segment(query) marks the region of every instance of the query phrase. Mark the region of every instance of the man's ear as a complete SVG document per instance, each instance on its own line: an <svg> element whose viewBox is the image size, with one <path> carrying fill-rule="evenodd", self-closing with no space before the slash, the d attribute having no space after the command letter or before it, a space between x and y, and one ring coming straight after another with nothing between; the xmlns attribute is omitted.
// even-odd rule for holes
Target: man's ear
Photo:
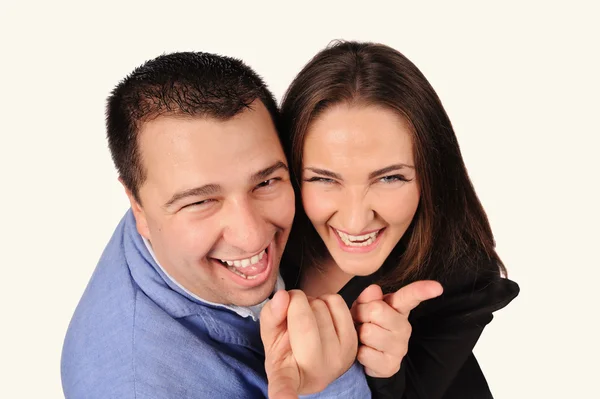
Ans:
<svg viewBox="0 0 600 399"><path fill-rule="evenodd" d="M125 191L128 198L136 221L136 225L138 233L143 237L150 240L150 237L148 225L147 218L141 204L137 200L132 193L123 182L122 178L117 179L122 185Z"/></svg>

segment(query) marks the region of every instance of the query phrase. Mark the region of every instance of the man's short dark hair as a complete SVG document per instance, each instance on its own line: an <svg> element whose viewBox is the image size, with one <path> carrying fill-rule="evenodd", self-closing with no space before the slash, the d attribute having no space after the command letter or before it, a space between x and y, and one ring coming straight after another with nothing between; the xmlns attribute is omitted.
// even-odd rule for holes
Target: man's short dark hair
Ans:
<svg viewBox="0 0 600 399"><path fill-rule="evenodd" d="M180 52L162 55L141 65L115 87L107 101L106 117L107 135L112 158L123 183L132 193L135 199L139 202L139 188L146 178L139 151L138 134L143 123L161 115L179 115L195 117L210 117L222 120L228 120L250 106L253 101L260 99L270 113L276 128L278 128L279 117L277 105L273 96L262 79L248 66L238 59L201 52Z"/></svg>

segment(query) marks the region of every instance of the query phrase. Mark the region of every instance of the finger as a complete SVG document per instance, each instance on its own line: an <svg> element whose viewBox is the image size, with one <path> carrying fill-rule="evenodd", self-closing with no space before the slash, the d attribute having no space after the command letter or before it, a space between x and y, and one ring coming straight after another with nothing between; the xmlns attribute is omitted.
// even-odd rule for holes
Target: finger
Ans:
<svg viewBox="0 0 600 399"><path fill-rule="evenodd" d="M395 293L384 296L384 301L402 314L408 317L409 313L422 302L441 295L443 291L441 284L435 281L429 280L420 281L414 282L401 288Z"/></svg>
<svg viewBox="0 0 600 399"><path fill-rule="evenodd" d="M328 308L341 346L352 355L352 359L355 356L358 344L358 339L350 311L343 298L340 295L334 294L320 297L326 304Z"/></svg>
<svg viewBox="0 0 600 399"><path fill-rule="evenodd" d="M387 378L392 376L399 371L402 359L394 358L367 346L361 345L358 351L357 360L364 366L365 374L372 377L379 378Z"/></svg>
<svg viewBox="0 0 600 399"><path fill-rule="evenodd" d="M380 287L376 284L372 284L365 289L361 293L354 303L354 304L367 303L376 300L383 300L383 293Z"/></svg>
<svg viewBox="0 0 600 399"><path fill-rule="evenodd" d="M287 329L287 325L286 321L287 317L287 312L290 301L290 297L287 291L283 290L279 290L267 304L263 308L260 315L260 326L261 338L266 350L272 346Z"/></svg>
<svg viewBox="0 0 600 399"><path fill-rule="evenodd" d="M402 331L396 331L392 332L372 323L362 323L358 329L358 337L361 344L400 359L404 357L408 347L408 343L412 330L410 325L406 319Z"/></svg>
<svg viewBox="0 0 600 399"><path fill-rule="evenodd" d="M320 337L323 348L328 348L331 346L336 349L340 344L330 311L326 303L320 299L309 300L310 305L316 319Z"/></svg>
<svg viewBox="0 0 600 399"><path fill-rule="evenodd" d="M401 323L406 319L406 316L402 315L387 303L381 300L356 305L352 309L352 316L355 323L373 323L390 330L401 327Z"/></svg>
<svg viewBox="0 0 600 399"><path fill-rule="evenodd" d="M306 296L302 291L296 290L289 291L290 297L290 302L287 314L287 325L291 348L298 365L305 365L310 364L311 359L321 355L322 348L319 330L316 318Z"/></svg>

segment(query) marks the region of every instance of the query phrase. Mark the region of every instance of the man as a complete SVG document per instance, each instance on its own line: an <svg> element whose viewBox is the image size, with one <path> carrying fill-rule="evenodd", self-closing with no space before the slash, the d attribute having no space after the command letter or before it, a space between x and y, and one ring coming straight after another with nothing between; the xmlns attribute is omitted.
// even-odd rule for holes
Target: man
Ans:
<svg viewBox="0 0 600 399"><path fill-rule="evenodd" d="M61 368L64 391L66 398L288 398L303 394L319 397L370 398L363 371L354 362L358 342L349 310L338 295L310 301L299 291L285 292L279 274L279 264L294 216L294 196L277 131L277 108L273 97L259 77L240 61L205 53L177 53L158 57L142 65L116 87L107 101L107 131L110 151L131 205L105 250L71 321L64 345Z"/></svg>

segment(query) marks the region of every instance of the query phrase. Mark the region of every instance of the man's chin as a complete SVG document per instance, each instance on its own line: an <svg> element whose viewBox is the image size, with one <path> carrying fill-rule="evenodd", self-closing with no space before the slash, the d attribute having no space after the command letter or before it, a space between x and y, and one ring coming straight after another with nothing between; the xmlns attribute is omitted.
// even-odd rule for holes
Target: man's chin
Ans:
<svg viewBox="0 0 600 399"><path fill-rule="evenodd" d="M243 307L249 307L257 305L263 303L267 299L271 297L274 292L277 279L277 274L274 277L260 286L248 291L244 292L240 292L240 294L234 301L233 305Z"/></svg>

